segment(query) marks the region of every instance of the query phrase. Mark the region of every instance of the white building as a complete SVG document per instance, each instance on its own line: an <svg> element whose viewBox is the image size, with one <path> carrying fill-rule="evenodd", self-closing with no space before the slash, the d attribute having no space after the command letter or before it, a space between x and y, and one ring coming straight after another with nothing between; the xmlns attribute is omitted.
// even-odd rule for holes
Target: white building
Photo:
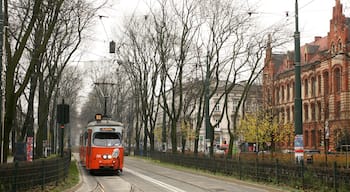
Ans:
<svg viewBox="0 0 350 192"><path fill-rule="evenodd" d="M216 90L216 91L210 99L209 104L210 121L212 125L218 124L214 128L214 145L220 145L226 143L228 144L230 139L228 127L230 126L231 132L233 129L233 123L234 114L244 91L245 86L244 82L234 85L234 87L227 97L227 110L224 110L225 102L223 95L225 91L225 82L220 82ZM197 118L200 106L199 102L201 95L202 82L197 82L197 84L193 83L185 83L183 93L184 94L183 113L179 122L177 130L178 141L177 145L179 151L181 148L183 139L186 139L186 144L185 149L192 151L194 150L195 135L195 130L197 122ZM241 105L238 111L238 123L243 114L255 111L260 107L262 98L261 93L261 86L252 85L249 92L248 92L246 101ZM155 146L161 149L162 144L161 137L163 118L163 110L160 110L157 116L157 124L155 132L155 136L156 142ZM205 151L205 122L203 110L204 103L202 103L201 109L203 120L199 132L199 142L198 151ZM167 146L171 146L168 119L166 119L167 131ZM211 93L214 89L213 83L211 86ZM229 114L227 116L225 111Z"/></svg>

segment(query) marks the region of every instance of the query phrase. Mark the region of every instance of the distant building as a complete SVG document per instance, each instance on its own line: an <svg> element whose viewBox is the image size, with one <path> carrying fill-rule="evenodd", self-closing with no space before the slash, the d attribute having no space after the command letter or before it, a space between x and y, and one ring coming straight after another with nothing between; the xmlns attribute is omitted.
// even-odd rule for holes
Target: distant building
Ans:
<svg viewBox="0 0 350 192"><path fill-rule="evenodd" d="M232 131L234 114L244 90L245 82L238 82L228 96L228 108L227 112L231 122L230 125L226 117L226 113L223 109L224 103L224 98L219 99L225 90L225 82L219 82L217 90L214 95L210 98L209 111L214 113L210 117L211 125L219 121L221 115L224 113L224 116L220 123L214 128L214 145L228 144L230 140L228 125ZM194 146L196 118L199 112L199 104L198 99L200 99L198 92L202 85L197 85L204 83L200 81L195 82L189 82L184 84L184 108L188 108L181 116L177 131L178 145L179 151L182 146L182 140L186 139L186 150L194 151ZM262 106L262 92L261 94L262 86L253 84L250 88L246 101L240 107L238 115L238 124L240 119L245 113L249 113L255 111ZM198 151L205 151L205 119L203 119L199 134L199 144ZM161 109L157 116L157 128L158 136L162 125L163 112ZM186 128L188 130L181 130L182 123L185 118L189 123ZM183 138L182 137L181 131L187 131L187 138ZM156 147L161 148L161 141L158 139ZM172 146L168 137L168 147ZM211 92L213 89L213 83L211 86ZM168 127L168 119L166 119L167 125Z"/></svg>
<svg viewBox="0 0 350 192"><path fill-rule="evenodd" d="M335 0L335 5L333 8L333 15L330 21L330 28L327 36L323 37L316 36L314 41L306 44L301 47L301 71L302 107L304 147L308 149L331 150L345 150L350 143L350 76L349 69L350 33L349 29L350 23L350 18L345 17L343 13L343 7L340 0ZM295 87L294 74L294 52L292 51L282 54L273 54L270 42L266 51L265 66L263 74L263 90L264 106L273 109L280 123L294 122L294 103ZM285 143L280 143L281 147L292 147Z"/></svg>

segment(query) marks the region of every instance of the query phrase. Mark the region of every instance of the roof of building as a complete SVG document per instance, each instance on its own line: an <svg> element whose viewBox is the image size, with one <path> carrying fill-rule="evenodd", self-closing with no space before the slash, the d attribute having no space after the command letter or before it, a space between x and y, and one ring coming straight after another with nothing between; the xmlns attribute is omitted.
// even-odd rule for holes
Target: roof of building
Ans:
<svg viewBox="0 0 350 192"><path fill-rule="evenodd" d="M327 55L329 55L330 45L329 45L332 40L331 32L334 32L332 26L333 21L335 24L338 20L343 22L346 28L350 29L350 18L344 16L343 13L339 13L344 17L345 20L339 20L338 13L342 11L342 6L340 1L336 1L336 4L333 10L333 17L330 22L330 31L327 36L322 37L320 36L316 36L313 42L307 43L300 47L300 63L302 66L308 64L315 63L323 60L327 58ZM283 73L293 68L294 58L294 51L288 51L287 53L279 54L271 54L271 59L270 61L274 68L275 75ZM346 30L348 31L346 44L350 43L349 42L350 36L350 30Z"/></svg>

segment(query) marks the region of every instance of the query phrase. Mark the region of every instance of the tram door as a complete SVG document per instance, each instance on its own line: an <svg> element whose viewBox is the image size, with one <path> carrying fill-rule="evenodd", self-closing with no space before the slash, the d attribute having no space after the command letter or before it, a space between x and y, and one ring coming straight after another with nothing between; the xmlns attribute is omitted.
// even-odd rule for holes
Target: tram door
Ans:
<svg viewBox="0 0 350 192"><path fill-rule="evenodd" d="M88 136L87 151L87 156L86 167L88 167L89 169L91 162L91 158L92 160L91 153L92 153L91 151L91 147L92 143L91 145L92 140L91 142L92 137L91 134L92 136L92 131L90 128L88 131Z"/></svg>

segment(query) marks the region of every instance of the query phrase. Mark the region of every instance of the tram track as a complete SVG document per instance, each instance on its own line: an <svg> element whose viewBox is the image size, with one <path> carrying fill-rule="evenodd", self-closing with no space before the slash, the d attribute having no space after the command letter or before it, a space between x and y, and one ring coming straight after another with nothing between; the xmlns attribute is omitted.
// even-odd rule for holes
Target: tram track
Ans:
<svg viewBox="0 0 350 192"><path fill-rule="evenodd" d="M146 172L151 172L156 175L169 179L173 181L177 181L177 182L189 185L203 190L204 191L208 191L208 188L202 186L198 184L193 183L185 180L181 178L176 177L166 174L166 171L162 172L155 172L154 169L153 169L149 167L146 168L140 165L141 166L135 166L135 164L134 162L132 169L136 171L134 172L138 172L142 174L144 174L136 170L142 170L142 172L148 173ZM165 169L171 169L166 167L165 167L161 167ZM139 187L138 189L138 192L140 191ZM212 190L213 192L218 190ZM180 173L183 174L188 172L183 172L185 173ZM127 172L127 169L124 170ZM133 175L135 174L131 173L129 174L133 174ZM178 170L173 170L176 171Z"/></svg>

